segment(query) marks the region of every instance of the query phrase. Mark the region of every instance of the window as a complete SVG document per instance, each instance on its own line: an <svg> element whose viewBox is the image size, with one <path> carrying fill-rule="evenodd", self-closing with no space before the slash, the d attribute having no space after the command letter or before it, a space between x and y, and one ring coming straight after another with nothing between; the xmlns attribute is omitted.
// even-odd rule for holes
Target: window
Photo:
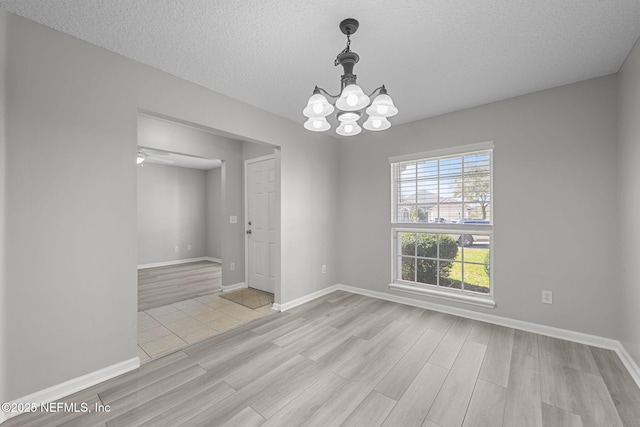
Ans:
<svg viewBox="0 0 640 427"><path fill-rule="evenodd" d="M470 146L463 152L442 152L391 159L392 202L393 276L391 288L417 293L423 293L493 307L491 279L491 257L493 226L492 196L492 144Z"/></svg>

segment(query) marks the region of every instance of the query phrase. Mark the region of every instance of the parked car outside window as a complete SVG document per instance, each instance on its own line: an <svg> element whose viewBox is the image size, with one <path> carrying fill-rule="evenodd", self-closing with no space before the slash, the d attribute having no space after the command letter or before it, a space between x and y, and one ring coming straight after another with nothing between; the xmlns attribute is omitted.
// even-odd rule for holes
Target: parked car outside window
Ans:
<svg viewBox="0 0 640 427"><path fill-rule="evenodd" d="M489 244L489 236L485 235L478 235L464 234L462 235L452 235L452 238L457 241L460 246L470 246L476 242L483 244ZM461 219L455 222L461 224L469 224L490 225L490 220L474 219Z"/></svg>

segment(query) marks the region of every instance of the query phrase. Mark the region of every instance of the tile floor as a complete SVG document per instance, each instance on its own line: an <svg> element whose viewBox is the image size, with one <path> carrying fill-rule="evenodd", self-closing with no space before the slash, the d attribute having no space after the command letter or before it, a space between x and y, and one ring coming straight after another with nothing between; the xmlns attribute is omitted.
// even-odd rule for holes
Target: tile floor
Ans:
<svg viewBox="0 0 640 427"><path fill-rule="evenodd" d="M138 312L138 352L141 362L147 361L177 350L221 332L263 316L274 313L270 304L253 310L233 302L222 298L216 293L195 298Z"/></svg>

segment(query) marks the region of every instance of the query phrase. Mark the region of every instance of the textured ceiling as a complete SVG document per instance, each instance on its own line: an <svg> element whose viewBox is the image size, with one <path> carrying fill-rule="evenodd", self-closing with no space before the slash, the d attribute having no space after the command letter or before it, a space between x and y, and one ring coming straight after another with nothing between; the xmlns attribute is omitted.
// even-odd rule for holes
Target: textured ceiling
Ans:
<svg viewBox="0 0 640 427"><path fill-rule="evenodd" d="M316 83L332 93L338 92L341 68L333 66L334 57L345 47L345 37L337 27L343 18L354 17L360 21L360 29L352 38L351 48L362 58L355 68L360 86L368 93L384 82L401 113L390 121L398 124L616 72L640 34L640 0L349 0L272 0L0 0L0 4L12 12L260 108L301 123L305 120L301 112Z"/></svg>

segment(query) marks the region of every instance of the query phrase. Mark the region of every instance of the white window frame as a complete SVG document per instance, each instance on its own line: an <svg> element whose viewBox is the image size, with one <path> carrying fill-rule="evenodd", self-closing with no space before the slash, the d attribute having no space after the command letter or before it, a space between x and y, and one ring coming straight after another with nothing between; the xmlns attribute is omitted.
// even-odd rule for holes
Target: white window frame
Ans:
<svg viewBox="0 0 640 427"><path fill-rule="evenodd" d="M466 145L453 148L419 153L389 158L391 183L391 256L391 281L389 285L390 289L403 292L470 304L487 308L495 308L496 304L494 298L494 245L493 232L494 228L493 189L493 151L494 145L492 141L483 143ZM490 177L491 183L491 195L489 208L491 213L491 225L424 223L394 223L397 196L397 185L393 164L411 161L417 161L440 157L470 154L479 151L491 151ZM488 294L481 294L460 289L442 287L430 284L420 284L404 281L398 279L399 260L398 247L398 236L399 232L415 232L435 234L463 234L486 235L490 236L490 289Z"/></svg>

